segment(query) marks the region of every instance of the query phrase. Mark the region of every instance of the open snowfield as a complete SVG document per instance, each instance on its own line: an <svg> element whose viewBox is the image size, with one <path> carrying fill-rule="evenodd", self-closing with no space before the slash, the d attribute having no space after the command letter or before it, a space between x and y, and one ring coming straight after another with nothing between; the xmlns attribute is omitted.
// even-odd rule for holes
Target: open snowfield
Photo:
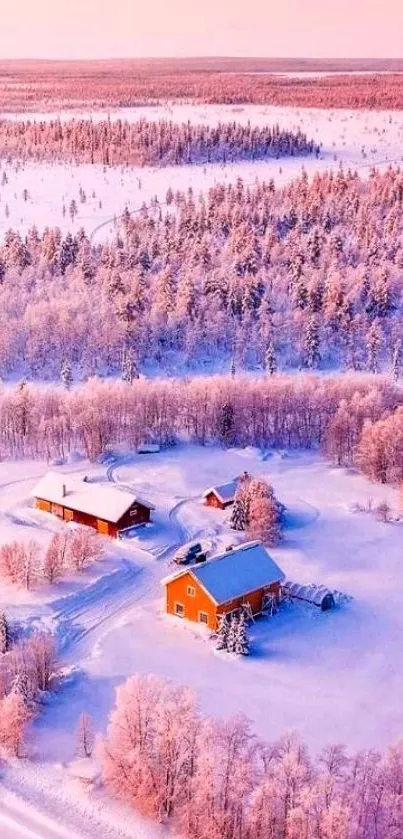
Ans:
<svg viewBox="0 0 403 839"><path fill-rule="evenodd" d="M257 733L274 740L287 729L297 729L315 751L328 742L346 742L350 748L382 747L400 736L403 674L399 665L403 627L401 604L401 551L403 522L381 523L369 513L352 512L355 503L386 500L396 512L400 501L396 490L371 484L356 473L334 468L313 454L272 452L266 455L255 449L232 450L184 445L155 455L119 456L107 466L81 462L60 469L88 475L92 481L112 480L133 486L157 506L153 524L137 531L136 538L106 543L106 557L79 577L64 580L56 586L28 594L3 586L0 592L0 608L21 625L42 626L57 634L61 644L64 679L33 726L33 761L9 769L4 776L5 791L0 813L1 836L57 837L67 833L38 828L36 813L59 812L59 822L70 827L70 837L94 836L102 823L103 836L158 836L154 828L138 823L133 834L133 814L120 813L121 833L114 832L114 806L86 796L65 773L74 755L74 730L81 710L93 715L97 729L104 731L116 688L132 672L152 672L194 688L204 712L225 717L240 710L250 717ZM233 660L226 654L217 654L207 634L178 619L164 617L161 579L172 567L172 555L177 544L191 537L206 538L212 551L240 538L228 528L227 513L204 507L200 495L211 484L232 478L244 470L268 477L287 508L285 539L272 555L290 578L303 582L320 582L354 596L350 604L325 614L302 604L284 606L276 617L259 619L251 628L252 652L249 659ZM54 530L68 526L31 507L30 494L39 476L47 470L46 463L4 463L0 464L0 541L30 537L45 544ZM26 814L27 832L13 833L12 822L21 792L37 811Z"/></svg>
<svg viewBox="0 0 403 839"><path fill-rule="evenodd" d="M303 168L310 174L330 169L337 170L341 164L366 174L374 164L384 169L390 163L400 164L403 159L403 115L400 111L378 112L309 109L253 106L168 105L156 107L123 109L109 113L112 119L168 119L180 122L190 120L195 123L214 124L220 121L250 122L257 125L277 124L290 130L300 129L323 146L319 159L312 157L250 162L157 168L104 168L99 165L85 165L75 166L60 164L1 162L1 173L6 172L8 183L0 185L0 236L12 226L23 233L35 224L40 231L47 226L59 226L64 233L83 226L96 242L108 238L114 233L114 218L122 214L125 205L133 212L156 196L163 202L169 185L175 190L185 190L191 186L196 194L220 182L231 183L239 176L248 184L273 178L278 186L300 175ZM73 222L68 212L71 200L76 200L78 212ZM80 116L96 119L105 118L103 113L87 113ZM29 118L50 119L52 114L35 114ZM79 195L80 186L86 194L86 203L80 203ZM24 201L23 192L28 189L28 199ZM68 118L72 114L64 113L59 116Z"/></svg>

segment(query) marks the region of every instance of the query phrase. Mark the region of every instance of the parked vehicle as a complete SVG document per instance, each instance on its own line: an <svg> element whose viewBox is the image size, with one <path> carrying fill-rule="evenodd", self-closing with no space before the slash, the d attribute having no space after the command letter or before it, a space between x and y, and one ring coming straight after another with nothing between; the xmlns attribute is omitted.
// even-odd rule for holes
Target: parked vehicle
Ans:
<svg viewBox="0 0 403 839"><path fill-rule="evenodd" d="M206 556L205 555L201 543L196 541L194 542L190 542L183 545L177 551L174 556L174 562L177 564L188 564L197 562L202 555Z"/></svg>

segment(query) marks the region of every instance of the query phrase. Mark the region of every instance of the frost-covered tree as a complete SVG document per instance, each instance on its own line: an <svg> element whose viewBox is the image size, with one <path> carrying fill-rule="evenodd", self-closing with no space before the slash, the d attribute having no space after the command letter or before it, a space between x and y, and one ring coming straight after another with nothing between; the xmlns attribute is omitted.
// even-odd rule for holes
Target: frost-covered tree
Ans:
<svg viewBox="0 0 403 839"><path fill-rule="evenodd" d="M73 376L71 366L66 360L64 360L61 367L61 373L60 371L61 380L65 386L66 390L70 390L73 382Z"/></svg>
<svg viewBox="0 0 403 839"><path fill-rule="evenodd" d="M122 357L122 367L121 376L122 380L127 382L131 385L134 380L139 378L139 375L136 363L135 355L133 349L130 347L124 350Z"/></svg>
<svg viewBox="0 0 403 839"><path fill-rule="evenodd" d="M394 381L398 381L401 375L402 363L402 343L399 338L395 343L393 347L392 360L392 373Z"/></svg>
<svg viewBox="0 0 403 839"><path fill-rule="evenodd" d="M236 644L238 628L238 618L235 614L231 614L229 622L229 626L227 642L227 651L233 654L236 650Z"/></svg>
<svg viewBox="0 0 403 839"><path fill-rule="evenodd" d="M230 445L234 439L234 410L233 406L230 402L226 401L222 406L219 422L220 428L220 436L223 442Z"/></svg>
<svg viewBox="0 0 403 839"><path fill-rule="evenodd" d="M80 715L76 730L76 739L77 753L78 757L90 758L93 752L95 741L95 736L93 724L93 720L91 716L83 712Z"/></svg>
<svg viewBox="0 0 403 839"><path fill-rule="evenodd" d="M319 325L316 317L311 317L307 323L304 332L303 342L304 360L307 366L311 368L316 367L320 359L320 348Z"/></svg>
<svg viewBox="0 0 403 839"><path fill-rule="evenodd" d="M271 497L256 496L251 499L249 509L249 517L247 527L248 538L261 541L266 544L274 545L277 544L281 537L281 525L278 510L275 499Z"/></svg>
<svg viewBox="0 0 403 839"><path fill-rule="evenodd" d="M21 694L18 689L12 689L10 693L3 698L0 703L0 749L6 755L12 755L16 757L21 757L24 751L25 729L31 715L28 709L24 698Z"/></svg>
<svg viewBox="0 0 403 839"><path fill-rule="evenodd" d="M69 555L71 563L77 571L81 571L88 562L98 560L102 553L102 544L99 535L88 527L83 526L76 529L74 532L69 545Z"/></svg>
<svg viewBox="0 0 403 839"><path fill-rule="evenodd" d="M245 531L247 524L248 514L246 502L246 494L238 489L235 496L231 514L230 523L233 530L240 531Z"/></svg>
<svg viewBox="0 0 403 839"><path fill-rule="evenodd" d="M234 530L243 531L246 529L249 517L249 505L250 501L249 488L251 480L251 476L245 471L239 479L237 488L234 499L230 522L231 526Z"/></svg>
<svg viewBox="0 0 403 839"><path fill-rule="evenodd" d="M248 631L246 616L243 610L240 615L236 633L235 650L236 655L248 655L250 650L249 638Z"/></svg>
<svg viewBox="0 0 403 839"><path fill-rule="evenodd" d="M368 370L372 373L378 372L379 366L379 355L382 342L382 332L380 324L376 321L368 329L366 340L367 358L367 364Z"/></svg>
<svg viewBox="0 0 403 839"><path fill-rule="evenodd" d="M66 533L55 533L52 537L44 556L42 567L42 573L45 579L51 584L58 580L66 571L68 567L70 556L70 540Z"/></svg>
<svg viewBox="0 0 403 839"><path fill-rule="evenodd" d="M219 616L219 620L217 632L216 650L227 650L229 629L229 622L226 614L224 614Z"/></svg>
<svg viewBox="0 0 403 839"><path fill-rule="evenodd" d="M274 375L277 370L277 365L276 354L274 345L273 341L270 341L267 347L265 355L265 368L269 375Z"/></svg>
<svg viewBox="0 0 403 839"><path fill-rule="evenodd" d="M10 636L8 622L5 614L2 612L0 615L0 654L6 653L9 648L10 640Z"/></svg>

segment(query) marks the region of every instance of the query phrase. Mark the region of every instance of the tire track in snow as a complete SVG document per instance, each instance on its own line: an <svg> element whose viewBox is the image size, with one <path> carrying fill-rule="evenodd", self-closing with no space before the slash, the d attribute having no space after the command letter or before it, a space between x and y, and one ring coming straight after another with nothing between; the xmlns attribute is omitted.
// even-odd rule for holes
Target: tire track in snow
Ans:
<svg viewBox="0 0 403 839"><path fill-rule="evenodd" d="M152 552L139 547L136 550L159 562L148 565L139 565L126 557L122 557L119 568L104 576L78 593L53 601L50 607L53 611L52 622L56 625L61 644L62 658L65 664L76 665L91 656L94 646L106 635L121 616L153 593L157 596L160 590L161 564L166 568L173 553L186 538L191 538L191 534L178 519L178 513L190 499L182 498L168 513L169 519L175 530L173 541L159 552ZM123 464L133 461L131 456L121 458L107 469L107 480L132 491L132 487L120 483L117 471Z"/></svg>

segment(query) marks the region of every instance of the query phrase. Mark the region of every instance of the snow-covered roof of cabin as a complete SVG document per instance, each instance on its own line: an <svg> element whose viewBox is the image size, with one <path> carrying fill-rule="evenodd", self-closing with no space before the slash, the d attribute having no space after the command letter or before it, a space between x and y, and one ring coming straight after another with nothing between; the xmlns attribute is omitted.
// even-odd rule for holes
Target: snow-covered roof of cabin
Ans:
<svg viewBox="0 0 403 839"><path fill-rule="evenodd" d="M284 574L260 542L249 542L218 555L212 557L205 562L190 566L162 580L164 585L181 576L188 573L194 577L217 604L222 604L284 579Z"/></svg>
<svg viewBox="0 0 403 839"><path fill-rule="evenodd" d="M235 494L238 487L239 478L232 480L232 481L208 488L203 494L203 497L206 497L212 493L216 495L219 500L223 503L227 503L234 500Z"/></svg>
<svg viewBox="0 0 403 839"><path fill-rule="evenodd" d="M141 498L135 493L126 488L111 484L103 484L87 482L83 479L70 479L69 475L55 472L48 472L39 482L34 489L32 495L37 498L61 505L73 510L97 517L112 523L117 523L133 504L138 503L151 510L155 509L153 505Z"/></svg>

